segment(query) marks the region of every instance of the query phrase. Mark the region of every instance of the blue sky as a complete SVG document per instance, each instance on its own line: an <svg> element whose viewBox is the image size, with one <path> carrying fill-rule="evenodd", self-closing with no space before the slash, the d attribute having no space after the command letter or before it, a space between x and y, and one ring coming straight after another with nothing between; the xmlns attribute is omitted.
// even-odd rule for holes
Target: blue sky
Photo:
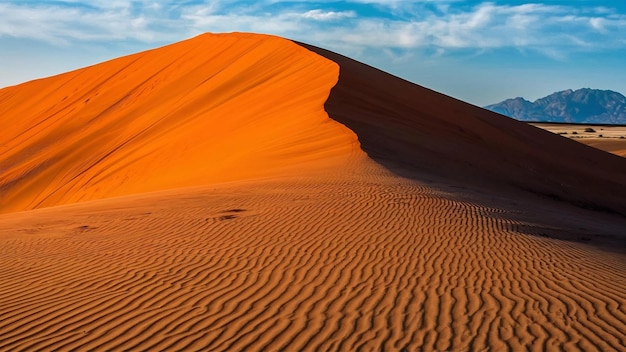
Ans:
<svg viewBox="0 0 626 352"><path fill-rule="evenodd" d="M0 0L0 87L63 72L116 57L182 40L203 32L223 32L242 31L274 34L323 47L354 58L419 84L477 105L484 105L519 96L532 100L559 90L585 87L616 90L626 95L626 0L546 0L533 2L512 0L492 1L462 0L415 0L285 1L277 0L243 1L232 0L192 1L157 0L29 1Z"/></svg>

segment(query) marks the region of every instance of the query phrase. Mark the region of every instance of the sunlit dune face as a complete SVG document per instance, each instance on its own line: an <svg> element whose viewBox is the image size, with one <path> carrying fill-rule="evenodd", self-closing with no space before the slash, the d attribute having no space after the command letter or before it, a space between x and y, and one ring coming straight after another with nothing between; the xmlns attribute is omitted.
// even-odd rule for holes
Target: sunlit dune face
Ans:
<svg viewBox="0 0 626 352"><path fill-rule="evenodd" d="M0 135L0 185L3 195L0 201L0 212L15 211L156 190L286 173L296 169L327 167L345 158L355 150L356 135L328 117L322 106L338 76L338 66L293 43L268 36L207 34L166 47L125 57L57 76L0 90L0 121L4 128Z"/></svg>

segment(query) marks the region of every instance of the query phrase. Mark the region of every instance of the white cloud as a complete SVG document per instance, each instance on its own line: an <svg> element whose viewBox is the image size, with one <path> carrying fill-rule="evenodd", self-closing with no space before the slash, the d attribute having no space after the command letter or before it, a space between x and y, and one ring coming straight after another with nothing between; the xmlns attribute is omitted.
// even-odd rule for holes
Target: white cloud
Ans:
<svg viewBox="0 0 626 352"><path fill-rule="evenodd" d="M330 21L342 19L347 18L351 18L356 17L356 13L353 11L344 11L340 12L330 11L324 11L320 9L313 9L315 10L310 10L300 15L304 18L316 20L321 21Z"/></svg>
<svg viewBox="0 0 626 352"><path fill-rule="evenodd" d="M42 40L48 42L59 44L67 44L73 41L112 40L126 40L130 39L142 41L151 41L162 34L159 30L150 27L154 20L147 17L142 13L133 13L121 3L107 5L116 7L100 8L96 10L87 10L76 7L64 7L43 5L37 6L22 6L10 4L0 4L0 37L5 36Z"/></svg>
<svg viewBox="0 0 626 352"><path fill-rule="evenodd" d="M539 4L529 4L510 6L487 2L471 7L454 5L454 0L432 1L425 0L409 1L355 0L347 1L389 6L418 5L409 15L395 16L392 10L384 17L362 17L346 3L339 10L302 1L287 3L269 0L254 3L223 0L184 6L173 0L150 1L112 0L97 0L89 2L89 6L81 6L79 1L66 0L54 5L17 2L0 3L0 36L35 39L61 44L77 41L115 41L134 40L146 42L162 42L178 40L205 31L216 32L247 31L275 34L331 48L347 48L361 50L369 48L390 49L417 49L427 47L440 54L460 49L483 49L509 47L542 51L550 57L560 57L569 51L599 49L625 46L622 33L626 33L626 16L606 8L589 8L582 10L568 7Z"/></svg>

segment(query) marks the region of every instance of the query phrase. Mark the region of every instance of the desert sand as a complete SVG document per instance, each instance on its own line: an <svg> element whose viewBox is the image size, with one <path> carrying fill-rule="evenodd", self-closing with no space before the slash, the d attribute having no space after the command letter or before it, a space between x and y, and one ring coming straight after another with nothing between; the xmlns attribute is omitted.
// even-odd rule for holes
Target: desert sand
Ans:
<svg viewBox="0 0 626 352"><path fill-rule="evenodd" d="M532 123L532 125L574 140L601 150L603 150L626 158L626 126L616 125L591 125L550 123Z"/></svg>
<svg viewBox="0 0 626 352"><path fill-rule="evenodd" d="M338 76L338 66L296 45L287 45L276 39L261 40L243 35L223 36L182 42L163 48L121 58L94 66L0 91L0 115L5 128L0 137L0 185L4 193L0 203L0 212L24 210L116 196L267 175L278 175L297 165L299 173L320 163L329 167L349 156L357 142L354 134L329 118L321 108Z"/></svg>
<svg viewBox="0 0 626 352"><path fill-rule="evenodd" d="M0 134L0 292L0 350L39 351L80 350L124 351L353 350L624 350L626 345L626 216L626 160L437 93L322 49L270 36L237 33L207 35L60 75L0 90L0 122L7 127Z"/></svg>

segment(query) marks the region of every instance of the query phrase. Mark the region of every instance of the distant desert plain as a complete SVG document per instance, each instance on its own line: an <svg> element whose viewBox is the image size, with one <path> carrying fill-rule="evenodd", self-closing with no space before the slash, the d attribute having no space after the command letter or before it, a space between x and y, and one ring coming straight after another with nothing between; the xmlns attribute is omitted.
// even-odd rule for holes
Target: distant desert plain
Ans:
<svg viewBox="0 0 626 352"><path fill-rule="evenodd" d="M324 49L264 34L209 34L47 78L0 89L0 303L0 351L579 351L626 351L626 159L437 93Z"/></svg>
<svg viewBox="0 0 626 352"><path fill-rule="evenodd" d="M531 123L532 125L563 136L567 137L585 144L626 158L626 126L622 125L595 125L573 124L549 123Z"/></svg>

